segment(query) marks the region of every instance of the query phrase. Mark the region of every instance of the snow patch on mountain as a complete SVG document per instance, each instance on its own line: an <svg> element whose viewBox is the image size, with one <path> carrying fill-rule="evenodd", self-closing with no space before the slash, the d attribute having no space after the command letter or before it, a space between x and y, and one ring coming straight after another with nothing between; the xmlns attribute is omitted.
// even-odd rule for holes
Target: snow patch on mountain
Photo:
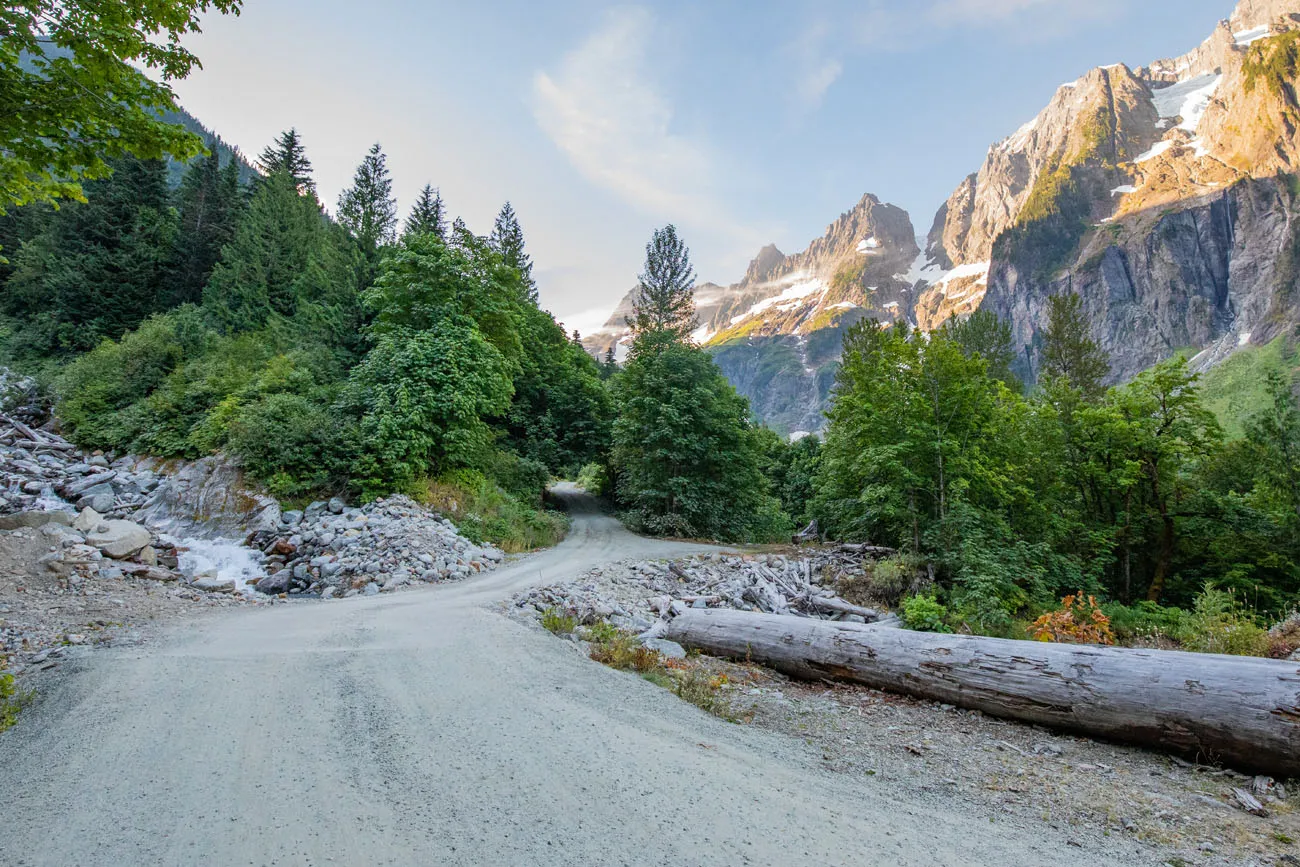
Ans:
<svg viewBox="0 0 1300 867"><path fill-rule="evenodd" d="M1156 143L1151 149L1140 155L1133 161L1136 163L1143 163L1154 159L1172 148L1174 144L1172 141L1165 140Z"/></svg>
<svg viewBox="0 0 1300 867"><path fill-rule="evenodd" d="M880 249L880 243L874 236L863 240L857 246L856 251L860 254L872 255L877 253Z"/></svg>
<svg viewBox="0 0 1300 867"><path fill-rule="evenodd" d="M1207 73L1186 79L1167 87L1154 90L1152 100L1161 119L1167 121L1182 117L1178 127L1189 132L1195 132L1223 78L1221 73Z"/></svg>
<svg viewBox="0 0 1300 867"><path fill-rule="evenodd" d="M735 325L745 320L758 315L774 307L781 311L788 311L800 305L804 299L814 295L825 295L829 288L825 282L819 279L813 279L797 283L787 288L778 295L756 303L747 311L730 319L731 324Z"/></svg>
<svg viewBox="0 0 1300 867"><path fill-rule="evenodd" d="M1269 24L1265 24L1241 31L1233 34L1236 46L1246 46L1254 42L1269 36L1271 32L1271 28Z"/></svg>

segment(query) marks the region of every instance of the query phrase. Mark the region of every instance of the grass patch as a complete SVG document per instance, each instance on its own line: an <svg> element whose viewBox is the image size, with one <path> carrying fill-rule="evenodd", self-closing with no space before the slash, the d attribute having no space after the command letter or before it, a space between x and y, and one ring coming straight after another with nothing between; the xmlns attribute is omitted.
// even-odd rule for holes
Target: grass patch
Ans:
<svg viewBox="0 0 1300 867"><path fill-rule="evenodd" d="M10 674L0 675L0 732L5 731L16 723L19 712L30 702L32 695L30 691L21 690L16 686L14 676Z"/></svg>
<svg viewBox="0 0 1300 867"><path fill-rule="evenodd" d="M577 624L575 617L565 613L552 606L541 615L541 626L556 635L567 635L573 633Z"/></svg>
<svg viewBox="0 0 1300 867"><path fill-rule="evenodd" d="M592 643L590 655L593 660L619 670L636 672L646 680L672 692L680 698L723 720L737 724L741 719L722 690L729 680L726 675L713 675L702 668L698 663L664 658L659 652L640 645L631 634L619 630L607 623L601 622L587 629L584 637Z"/></svg>
<svg viewBox="0 0 1300 867"><path fill-rule="evenodd" d="M527 504L479 472L459 471L425 483L417 493L419 501L447 515L465 536L478 544L490 542L508 553L519 553L553 546L562 541L568 530L568 519L562 513Z"/></svg>

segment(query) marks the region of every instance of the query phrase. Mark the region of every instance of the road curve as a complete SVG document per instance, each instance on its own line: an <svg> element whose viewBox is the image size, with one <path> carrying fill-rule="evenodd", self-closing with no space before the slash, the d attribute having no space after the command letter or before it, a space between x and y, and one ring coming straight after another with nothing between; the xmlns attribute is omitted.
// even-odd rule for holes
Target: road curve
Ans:
<svg viewBox="0 0 1300 867"><path fill-rule="evenodd" d="M151 646L95 653L65 674L0 742L0 866L274 865L898 865L1135 864L1134 856L1085 854L1046 826L1023 826L878 794L867 781L823 770L801 741L719 721L643 680L588 662L555 638L494 613L488 605L522 588L567 577L612 559L685 555L700 547L636 538L570 488L574 529L563 545L469 582L375 598L232 612L173 628Z"/></svg>

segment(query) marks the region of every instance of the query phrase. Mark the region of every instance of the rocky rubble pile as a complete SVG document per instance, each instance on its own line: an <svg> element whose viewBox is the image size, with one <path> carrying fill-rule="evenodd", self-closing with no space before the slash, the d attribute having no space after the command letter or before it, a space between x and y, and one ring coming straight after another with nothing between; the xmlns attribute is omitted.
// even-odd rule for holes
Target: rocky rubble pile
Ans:
<svg viewBox="0 0 1300 867"><path fill-rule="evenodd" d="M69 573L97 567L103 557L116 561L107 568L163 582L183 577L176 572L182 553L148 528L180 510L198 509L194 520L219 531L231 529L215 519L230 505L232 478L222 467L200 461L184 467L173 477L159 474L153 462L124 458L111 462L103 454L85 455L59 436L28 426L14 417L0 416L0 530L27 527L41 530L63 546L51 560L51 569ZM313 503L302 511L282 512L274 501L247 496L251 530L245 542L259 553L263 575L249 581L265 594L317 595L326 598L390 591L407 584L457 580L493 568L504 561L504 553L491 546L480 547L459 534L452 522L404 497L394 497L351 509L339 498ZM194 588L228 593L237 589L237 581L209 570L188 576Z"/></svg>
<svg viewBox="0 0 1300 867"><path fill-rule="evenodd" d="M479 546L459 534L453 523L404 496L395 496L351 509L340 498L310 504L305 510L283 512L278 528L253 533L247 541L265 554L268 576L257 582L257 590L273 594L299 592L318 594L325 598L379 593L414 583L431 583L460 579L495 568L505 560L503 552L491 546Z"/></svg>
<svg viewBox="0 0 1300 867"><path fill-rule="evenodd" d="M542 612L556 608L584 624L606 621L619 628L639 633L649 632L657 620L681 605L697 608L722 608L885 625L896 622L895 617L839 599L831 587L846 569L863 569L868 558L893 552L856 546L819 549L802 556L710 554L677 561L630 561L598 567L567 583L532 589L513 598L515 608Z"/></svg>

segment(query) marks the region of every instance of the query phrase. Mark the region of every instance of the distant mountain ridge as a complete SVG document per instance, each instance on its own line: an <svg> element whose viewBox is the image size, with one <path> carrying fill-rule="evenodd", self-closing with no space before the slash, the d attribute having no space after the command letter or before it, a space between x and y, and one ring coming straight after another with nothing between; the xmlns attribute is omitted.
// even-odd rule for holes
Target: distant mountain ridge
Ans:
<svg viewBox="0 0 1300 867"><path fill-rule="evenodd" d="M763 421L786 433L820 430L846 327L867 316L888 324L904 321L928 331L983 307L1012 323L1018 373L1030 383L1036 378L1049 297L1071 291L1081 296L1096 338L1112 356L1114 381L1122 380L1189 347L1198 366L1211 365L1244 345L1262 344L1300 324L1300 223L1300 102L1295 72L1300 66L1300 0L1243 0L1200 46L1183 55L1133 70L1122 64L1096 68L1061 87L1040 114L990 149L981 168L961 182L935 216L921 251L906 212L867 194L803 252L789 257L770 245L759 252L741 281L726 287L706 282L697 288L701 329L696 335ZM593 350L627 339L622 317L630 296L603 331L587 339Z"/></svg>

